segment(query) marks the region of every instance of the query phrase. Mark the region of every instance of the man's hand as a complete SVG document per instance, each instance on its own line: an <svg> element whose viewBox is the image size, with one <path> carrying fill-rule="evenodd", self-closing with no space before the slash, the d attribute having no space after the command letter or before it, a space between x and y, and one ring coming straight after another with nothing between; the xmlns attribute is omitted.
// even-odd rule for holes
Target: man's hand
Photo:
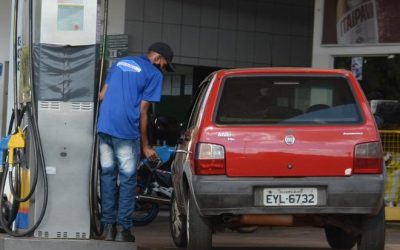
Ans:
<svg viewBox="0 0 400 250"><path fill-rule="evenodd" d="M157 160L158 159L158 155L156 153L154 149L149 146L145 147L143 147L143 152L146 158L150 161L152 161L152 162Z"/></svg>

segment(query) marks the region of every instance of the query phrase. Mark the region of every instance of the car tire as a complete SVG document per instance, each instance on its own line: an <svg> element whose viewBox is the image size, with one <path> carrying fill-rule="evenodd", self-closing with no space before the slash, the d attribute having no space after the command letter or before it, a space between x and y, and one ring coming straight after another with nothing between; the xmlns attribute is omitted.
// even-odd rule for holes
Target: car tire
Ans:
<svg viewBox="0 0 400 250"><path fill-rule="evenodd" d="M331 248L336 249L352 249L355 245L357 242L357 238L344 231L343 229L337 227L331 226L326 226L325 229L325 234L328 242Z"/></svg>
<svg viewBox="0 0 400 250"><path fill-rule="evenodd" d="M363 216L361 225L362 227L362 232L358 240L358 250L383 250L385 245L385 209L383 205L378 214L371 216Z"/></svg>
<svg viewBox="0 0 400 250"><path fill-rule="evenodd" d="M193 250L197 249L202 250L207 249L211 249L212 243L212 232L211 228L210 221L200 215L194 200L191 194L188 200L186 220L187 228L187 238L188 246L187 244L188 249L192 249Z"/></svg>
<svg viewBox="0 0 400 250"><path fill-rule="evenodd" d="M177 247L186 248L187 246L187 234L186 229L187 227L186 222L186 218L179 210L178 206L174 192L173 193L171 198L170 215L170 229L171 235L175 244Z"/></svg>

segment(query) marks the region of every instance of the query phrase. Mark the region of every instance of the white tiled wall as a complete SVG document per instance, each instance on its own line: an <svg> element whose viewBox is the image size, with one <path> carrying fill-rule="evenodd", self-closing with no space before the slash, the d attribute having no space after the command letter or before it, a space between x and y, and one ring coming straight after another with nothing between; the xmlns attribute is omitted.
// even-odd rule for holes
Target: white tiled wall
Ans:
<svg viewBox="0 0 400 250"><path fill-rule="evenodd" d="M4 65L5 61L9 61L10 42L11 32L10 34L11 16L11 11L12 9L11 0L0 1L0 46L0 61L3 65L3 71L0 77L0 95L2 94L4 74ZM1 107L1 103L0 101L0 105Z"/></svg>
<svg viewBox="0 0 400 250"><path fill-rule="evenodd" d="M143 54L152 42L161 41L169 43L174 50L175 54L174 62L180 64L227 67L272 66L311 66L313 20L313 0L175 0L126 0L125 33L129 34L130 40L129 50L131 54Z"/></svg>

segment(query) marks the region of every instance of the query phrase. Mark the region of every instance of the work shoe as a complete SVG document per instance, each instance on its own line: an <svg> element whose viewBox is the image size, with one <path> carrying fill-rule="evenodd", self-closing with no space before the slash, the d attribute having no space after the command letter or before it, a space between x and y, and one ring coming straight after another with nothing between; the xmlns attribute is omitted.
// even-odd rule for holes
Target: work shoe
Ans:
<svg viewBox="0 0 400 250"><path fill-rule="evenodd" d="M115 235L116 234L115 230L115 225L111 224L105 224L104 227L102 236L103 240L108 241L114 241Z"/></svg>
<svg viewBox="0 0 400 250"><path fill-rule="evenodd" d="M135 242L135 237L131 234L130 230L126 229L124 229L121 225L117 225L116 229L117 233L116 231L115 241L120 242Z"/></svg>

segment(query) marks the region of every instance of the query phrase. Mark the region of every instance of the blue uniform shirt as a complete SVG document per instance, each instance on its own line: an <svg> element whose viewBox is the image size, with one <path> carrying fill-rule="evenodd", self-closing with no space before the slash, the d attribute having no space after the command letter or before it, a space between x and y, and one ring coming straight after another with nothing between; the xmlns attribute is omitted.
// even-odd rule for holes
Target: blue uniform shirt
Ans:
<svg viewBox="0 0 400 250"><path fill-rule="evenodd" d="M100 106L97 132L101 132L122 139L136 139L140 138L139 124L140 122L140 105L142 100L159 103L162 89L163 75L149 60L145 55L141 57L125 57L115 62L109 71L107 76L106 83L108 87Z"/></svg>

